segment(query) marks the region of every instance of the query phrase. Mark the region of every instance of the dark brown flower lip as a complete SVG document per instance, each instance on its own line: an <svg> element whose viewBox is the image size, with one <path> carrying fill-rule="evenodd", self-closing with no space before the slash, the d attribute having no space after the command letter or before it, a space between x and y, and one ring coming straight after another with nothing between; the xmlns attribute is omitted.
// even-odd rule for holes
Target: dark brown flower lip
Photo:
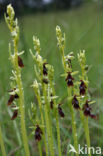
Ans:
<svg viewBox="0 0 103 156"><path fill-rule="evenodd" d="M11 95L9 99L7 104L8 106L12 104L15 98L15 95Z"/></svg>
<svg viewBox="0 0 103 156"><path fill-rule="evenodd" d="M68 74L65 80L67 83L68 87L70 87L74 85L73 82L74 78L72 77L71 72L68 72Z"/></svg>
<svg viewBox="0 0 103 156"><path fill-rule="evenodd" d="M14 120L18 115L18 110L14 110L13 114L11 118L11 120Z"/></svg>
<svg viewBox="0 0 103 156"><path fill-rule="evenodd" d="M65 116L64 112L62 111L61 104L59 104L58 107L58 112L61 117L64 118Z"/></svg>
<svg viewBox="0 0 103 156"><path fill-rule="evenodd" d="M41 140L41 136L43 133L40 127L38 126L40 125L36 125L35 134L35 139L36 141L40 141Z"/></svg>
<svg viewBox="0 0 103 156"><path fill-rule="evenodd" d="M71 78L73 81L74 79L71 74L71 72L67 72L68 75L67 76L65 80L66 81L69 79L67 78Z"/></svg>
<svg viewBox="0 0 103 156"><path fill-rule="evenodd" d="M46 76L48 75L48 71L46 67L46 64L48 63L43 63L43 75Z"/></svg>
<svg viewBox="0 0 103 156"><path fill-rule="evenodd" d="M43 133L40 127L38 126L40 125L36 125L37 129L36 127L37 132L38 130L42 135Z"/></svg>
<svg viewBox="0 0 103 156"><path fill-rule="evenodd" d="M77 98L76 99L76 95L75 94L72 100L72 104L75 109L80 109L79 102Z"/></svg>
<svg viewBox="0 0 103 156"><path fill-rule="evenodd" d="M88 103L90 101L86 100L86 102L83 107L83 109L84 115L88 117L88 116L92 118L93 119L98 119L97 115L91 113L91 109L92 110Z"/></svg>
<svg viewBox="0 0 103 156"><path fill-rule="evenodd" d="M24 66L23 62L20 56L18 56L18 63L19 67L23 68Z"/></svg>
<svg viewBox="0 0 103 156"><path fill-rule="evenodd" d="M86 85L83 80L80 80L81 83L79 87L80 95L85 95L86 93L86 87L87 89Z"/></svg>
<svg viewBox="0 0 103 156"><path fill-rule="evenodd" d="M91 114L91 109L88 103L88 100L86 100L86 102L83 107L83 111L85 116L90 116Z"/></svg>
<svg viewBox="0 0 103 156"><path fill-rule="evenodd" d="M13 102L14 100L19 98L18 94L17 93L13 95L10 95L7 105L10 106Z"/></svg>

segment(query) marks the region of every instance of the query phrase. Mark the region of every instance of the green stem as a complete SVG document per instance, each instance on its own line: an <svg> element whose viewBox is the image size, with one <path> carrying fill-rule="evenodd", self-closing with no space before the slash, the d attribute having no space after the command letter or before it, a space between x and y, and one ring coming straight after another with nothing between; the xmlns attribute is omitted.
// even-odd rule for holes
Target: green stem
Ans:
<svg viewBox="0 0 103 156"><path fill-rule="evenodd" d="M0 142L2 154L2 156L6 156L6 153L4 143L2 136L2 132L1 127L0 125Z"/></svg>
<svg viewBox="0 0 103 156"><path fill-rule="evenodd" d="M62 156L61 150L61 146L60 133L59 120L58 111L57 107L56 100L54 100L54 105L56 109L55 112L56 121L57 135L58 146L58 150L59 156ZM55 96L55 90L52 82L50 80L50 87L52 88L53 92L53 96Z"/></svg>
<svg viewBox="0 0 103 156"><path fill-rule="evenodd" d="M46 124L47 134L48 142L50 150L50 155L53 156L54 156L53 142L52 131L52 129L50 128L52 128L50 124L51 124L49 116L48 112L49 114L48 109L48 105L47 92L47 88L45 84L43 86L43 91L45 103L44 108L45 114L45 118Z"/></svg>
<svg viewBox="0 0 103 156"><path fill-rule="evenodd" d="M59 156L62 156L61 149L61 144L60 133L59 120L58 114L58 110L56 110L56 122L57 134L58 146L58 148Z"/></svg>
<svg viewBox="0 0 103 156"><path fill-rule="evenodd" d="M87 141L87 146L90 147L90 137L89 132L88 121L88 117L85 117L82 111L80 111L80 115L83 125L85 133L86 143ZM91 156L91 153L89 153L88 156ZM90 151L89 150L89 152L90 152Z"/></svg>
<svg viewBox="0 0 103 156"><path fill-rule="evenodd" d="M71 121L72 125L73 134L74 146L77 152L78 152L78 143L77 136L77 132L76 125L74 112L73 107L71 101L69 101L69 105L71 117ZM72 92L71 88L68 88L68 96L72 97L70 96L72 96ZM79 154L77 153L76 152L76 156L79 156Z"/></svg>
<svg viewBox="0 0 103 156"><path fill-rule="evenodd" d="M25 153L26 156L30 156L29 148L28 143L27 135L25 123L25 113L24 102L24 98L23 87L21 77L21 73L20 69L18 65L18 57L17 52L18 52L16 43L14 42L15 57L15 67L17 79L17 83L19 91L19 106L20 112L21 118L20 116L21 127L21 131L23 143L24 147Z"/></svg>
<svg viewBox="0 0 103 156"><path fill-rule="evenodd" d="M52 156L54 156L54 149L53 140L53 136L52 125L52 121L50 111L48 114L49 118L49 122L50 130L50 139L51 137L50 141L51 139L51 144Z"/></svg>
<svg viewBox="0 0 103 156"><path fill-rule="evenodd" d="M42 156L41 144L41 142L38 142L38 147L40 155L41 156Z"/></svg>
<svg viewBox="0 0 103 156"><path fill-rule="evenodd" d="M43 135L45 146L46 152L46 156L48 156L49 155L48 150L48 145L46 140L46 136L44 126L44 120L42 108L41 102L40 93L38 93L37 96L39 106L41 117L41 119L43 127Z"/></svg>
<svg viewBox="0 0 103 156"><path fill-rule="evenodd" d="M90 139L89 130L88 121L88 117L86 117L85 120L85 125L86 137L87 145L89 149L90 146ZM90 149L89 152L88 156L91 156Z"/></svg>

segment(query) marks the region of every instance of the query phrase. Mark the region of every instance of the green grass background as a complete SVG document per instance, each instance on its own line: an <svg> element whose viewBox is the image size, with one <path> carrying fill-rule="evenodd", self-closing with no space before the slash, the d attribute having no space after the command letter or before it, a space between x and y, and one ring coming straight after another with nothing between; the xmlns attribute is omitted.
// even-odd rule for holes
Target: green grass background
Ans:
<svg viewBox="0 0 103 156"><path fill-rule="evenodd" d="M49 63L53 65L55 70L56 94L61 97L66 95L66 87L64 79L60 76L63 72L60 55L58 51L56 39L55 30L56 25L60 25L62 29L66 34L66 45L65 54L72 51L75 53L76 59L73 63L73 68L77 71L79 67L77 61L77 53L81 50L86 49L87 64L89 64L91 68L88 74L89 79L90 83L89 87L92 97L92 99L96 101L96 104L93 105L93 112L99 114L99 119L96 121L90 119L90 125L91 145L95 147L95 146L99 146L103 148L103 7L97 3L94 4L86 4L79 8L68 11L49 13L45 14L39 13L35 15L29 15L23 16L18 18L20 27L20 42L19 47L20 51L24 49L25 53L23 57L25 67L22 71L22 76L25 95L26 117L26 124L28 132L28 136L32 130L29 129L30 123L28 116L28 111L30 107L31 102L35 101L35 97L32 89L30 86L35 78L35 74L33 68L34 64L31 56L29 52L29 48L33 49L32 38L33 35L37 35L41 42L41 53L43 57L47 59ZM9 59L8 48L8 44L10 41L10 35L7 27L5 23L4 19L0 19L0 121L2 125L3 135L6 147L7 153L9 153L15 149L16 150L15 155L19 155L19 148L21 141L19 137L19 119L16 119L13 123L10 119L10 109L7 108L8 92L7 92L10 86L11 65ZM61 133L63 153L65 154L67 144L72 143L71 128L69 111L67 107L66 103L63 104L64 111L66 115L65 119L61 121ZM83 145L85 144L85 140L83 138L84 134L80 120L77 112L77 122L79 143ZM30 138L31 151L37 151L37 146L36 146L34 138L29 136Z"/></svg>

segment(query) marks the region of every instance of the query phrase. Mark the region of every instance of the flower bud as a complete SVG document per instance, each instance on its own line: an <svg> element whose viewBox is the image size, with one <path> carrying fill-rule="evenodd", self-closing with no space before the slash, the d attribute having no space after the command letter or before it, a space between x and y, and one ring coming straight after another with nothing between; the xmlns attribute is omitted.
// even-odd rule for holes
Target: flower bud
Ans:
<svg viewBox="0 0 103 156"><path fill-rule="evenodd" d="M34 50L35 48L36 52L40 53L40 40L35 36L33 36Z"/></svg>
<svg viewBox="0 0 103 156"><path fill-rule="evenodd" d="M7 13L9 16L11 20L13 20L15 15L15 13L13 8L10 3L7 7Z"/></svg>

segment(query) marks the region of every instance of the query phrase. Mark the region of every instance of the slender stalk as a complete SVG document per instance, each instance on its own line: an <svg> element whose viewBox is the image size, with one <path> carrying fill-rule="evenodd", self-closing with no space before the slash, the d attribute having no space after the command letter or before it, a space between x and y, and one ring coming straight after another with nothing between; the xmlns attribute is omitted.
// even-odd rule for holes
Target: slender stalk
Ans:
<svg viewBox="0 0 103 156"><path fill-rule="evenodd" d="M68 103L70 110L71 118L72 126L73 134L74 146L77 152L78 152L78 145L77 135L77 131L76 126L75 117L72 104L71 105L71 101L69 101L69 105ZM70 96L71 98L72 94L72 89L70 88L68 88L68 96ZM76 156L80 156L78 155L80 154L76 153Z"/></svg>
<svg viewBox="0 0 103 156"><path fill-rule="evenodd" d="M57 109L55 113L56 115L56 122L57 134L58 147L58 150L59 156L62 156L61 149L61 144L60 133L59 120L58 113ZM55 104L55 103L54 102L54 104Z"/></svg>
<svg viewBox="0 0 103 156"><path fill-rule="evenodd" d="M37 96L39 107L40 112L41 116L41 119L43 127L43 136L45 145L46 155L47 156L49 155L48 150L48 144L46 140L46 136L44 126L44 120L42 107L40 94L38 90ZM35 91L35 90L34 89L34 91Z"/></svg>
<svg viewBox="0 0 103 156"><path fill-rule="evenodd" d="M56 123L57 133L58 149L59 156L62 156L61 150L61 146L60 133L59 120L58 111L56 105L57 107L56 100L54 98L54 105L56 109L55 110ZM52 82L50 80L50 88L52 88L53 94L54 97L55 95L55 90Z"/></svg>
<svg viewBox="0 0 103 156"><path fill-rule="evenodd" d="M43 80L43 69L41 69L41 81L43 93L45 103L44 107L44 111L46 124L47 133L48 143L50 151L50 155L53 156L54 156L53 139L52 132L51 120L48 107L48 102L47 95L48 97L47 92L47 84L44 84L42 80Z"/></svg>
<svg viewBox="0 0 103 156"><path fill-rule="evenodd" d="M46 126L47 132L48 142L50 149L50 155L53 156L54 156L54 153L53 142L52 129L51 124L50 117L48 113L49 113L48 110L48 105L47 92L47 87L45 83L43 86L43 91L45 103L44 107L45 115Z"/></svg>
<svg viewBox="0 0 103 156"><path fill-rule="evenodd" d="M49 111L48 116L49 116L49 120L50 132L50 136L51 144L52 156L56 155L54 153L54 147L53 143L54 145L53 139L53 135L52 122L51 115Z"/></svg>
<svg viewBox="0 0 103 156"><path fill-rule="evenodd" d="M21 131L22 137L25 153L26 156L30 156L30 154L29 149L27 136L25 122L25 115L24 100L24 95L22 82L21 77L21 70L18 64L18 50L19 52L18 48L19 34L19 28L18 23L16 18L16 20L14 19L15 15L14 9L13 8L10 3L10 5L7 6L7 11L8 17L5 16L5 20L11 33L13 44L13 46L14 52L12 56L11 51L11 47L9 47L10 57L12 63L13 63L15 79L17 85L19 92L18 90L19 98L19 105L20 115Z"/></svg>
<svg viewBox="0 0 103 156"><path fill-rule="evenodd" d="M87 146L89 149L90 145L90 137L89 130L88 121L88 117L85 117L82 111L80 111L80 115L84 129L86 141L87 142ZM88 156L91 156L91 154L89 150Z"/></svg>
<svg viewBox="0 0 103 156"><path fill-rule="evenodd" d="M38 142L38 147L40 155L41 156L42 156L42 151L41 146L41 142Z"/></svg>
<svg viewBox="0 0 103 156"><path fill-rule="evenodd" d="M90 147L90 137L89 130L88 121L88 117L85 118L85 125L86 123L85 127L86 135L87 146ZM90 149L89 152L88 156L91 156Z"/></svg>
<svg viewBox="0 0 103 156"><path fill-rule="evenodd" d="M77 131L76 126L75 117L72 104L69 100L69 104L68 105L70 110L71 116L72 127L73 133L74 146L77 152L78 152L78 144L77 135ZM62 62L64 69L66 75L66 67L64 54L64 50L61 51L62 57ZM68 92L68 96L71 97L72 95L72 91L69 87L67 90ZM80 156L78 155L80 154L76 153L76 156Z"/></svg>
<svg viewBox="0 0 103 156"><path fill-rule="evenodd" d="M2 132L1 127L0 125L0 142L2 154L2 156L6 156L6 153L4 143L2 136Z"/></svg>
<svg viewBox="0 0 103 156"><path fill-rule="evenodd" d="M85 117L83 113L83 112L80 111L80 115L83 125L85 133L85 135L88 149L90 146L90 137L89 130L88 121L88 117ZM84 69L86 68L84 68L85 66L85 62L83 67L83 65L81 65L82 79L84 82L85 78L86 77L87 77L86 73ZM88 96L87 98L87 93L85 96L85 100L87 100ZM90 150L88 156L91 156L91 153ZM85 54L84 53L84 58L85 58ZM85 101L84 100L84 102L85 102ZM84 60L85 60L85 59L84 59Z"/></svg>
<svg viewBox="0 0 103 156"><path fill-rule="evenodd" d="M80 115L83 125L85 133L86 143L87 141L87 147L90 147L90 137L89 132L88 121L88 117L85 117L82 111L80 111ZM91 153L89 153L88 156L91 156ZM89 152L90 152L90 151L89 150Z"/></svg>
<svg viewBox="0 0 103 156"><path fill-rule="evenodd" d="M30 155L28 143L27 135L25 123L25 115L24 100L24 95L22 82L21 77L21 71L18 65L18 56L17 51L18 53L17 46L16 42L14 42L14 46L15 60L15 67L17 78L17 83L19 91L19 102L20 110L21 118L20 116L21 128L22 138L25 151L25 155L28 156Z"/></svg>
<svg viewBox="0 0 103 156"><path fill-rule="evenodd" d="M43 82L44 77L45 77L43 73L43 67L44 61L40 55L40 48L41 50L40 46L40 42L38 38L34 36L33 39L34 44L34 48L36 51L36 55L33 55L32 51L30 49L30 52L36 63L38 67L40 73L40 77L37 73L37 76L40 81L42 88L44 100L44 111L46 126L47 138L49 147L50 155L53 156L54 156L54 153L53 140L52 128L51 123L52 123L51 121L51 117L49 112L48 93L47 94L48 89L48 85Z"/></svg>

